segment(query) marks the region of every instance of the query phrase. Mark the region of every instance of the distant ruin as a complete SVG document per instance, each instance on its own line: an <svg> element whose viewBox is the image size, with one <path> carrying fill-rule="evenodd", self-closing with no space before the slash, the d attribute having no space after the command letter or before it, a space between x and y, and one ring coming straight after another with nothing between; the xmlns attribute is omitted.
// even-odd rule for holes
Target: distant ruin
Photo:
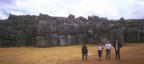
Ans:
<svg viewBox="0 0 144 64"><path fill-rule="evenodd" d="M53 17L46 14L39 14L39 16L29 15L20 15L20 16L9 14L9 15L8 19L4 20L0 20L0 47L11 47L18 46L16 47L23 46L30 46L43 47L56 46L75 45L81 44L85 42L89 44L97 44L98 42L105 43L109 39L112 44L117 39L122 43L126 43L131 42L129 43L136 42L144 42L144 19L130 20L125 20L124 18L120 18L120 20L109 20L106 18L95 16L88 16L88 19L81 16L76 18L75 16L71 14L67 17Z"/></svg>

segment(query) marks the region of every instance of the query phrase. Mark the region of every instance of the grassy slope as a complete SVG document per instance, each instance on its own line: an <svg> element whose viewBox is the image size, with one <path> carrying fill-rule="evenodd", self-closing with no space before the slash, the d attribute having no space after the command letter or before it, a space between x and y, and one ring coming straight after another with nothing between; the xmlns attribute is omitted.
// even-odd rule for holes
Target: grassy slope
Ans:
<svg viewBox="0 0 144 64"><path fill-rule="evenodd" d="M0 48L0 64L98 64L96 63L101 64L143 64L144 62L144 44L128 44L122 48L121 51L121 60L117 61L115 59L114 49L112 47L112 58L110 60L106 60L105 57L105 48L103 51L103 56L101 61L98 61L97 56L98 58L97 53L97 46L95 45L88 45L89 53L88 61L82 61L81 58L81 45L71 46L60 47L44 48L31 48L33 47L26 48L20 47L22 48Z"/></svg>

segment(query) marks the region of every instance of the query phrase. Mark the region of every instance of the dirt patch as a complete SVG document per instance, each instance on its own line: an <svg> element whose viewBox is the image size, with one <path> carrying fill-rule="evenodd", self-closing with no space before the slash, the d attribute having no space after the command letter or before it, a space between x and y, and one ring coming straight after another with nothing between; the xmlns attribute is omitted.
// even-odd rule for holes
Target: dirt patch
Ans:
<svg viewBox="0 0 144 64"><path fill-rule="evenodd" d="M98 60L97 49L97 45L88 45L89 54L88 59L87 61L82 61L81 56L81 45L71 46L58 47L44 48L27 48L23 47L19 48L0 48L0 64L143 64L144 62L144 44L127 44L127 46L124 46L121 50L121 60L115 60L115 53L114 48L112 48L111 55L111 59L109 60L105 59L105 48L103 51L102 60L100 61Z"/></svg>

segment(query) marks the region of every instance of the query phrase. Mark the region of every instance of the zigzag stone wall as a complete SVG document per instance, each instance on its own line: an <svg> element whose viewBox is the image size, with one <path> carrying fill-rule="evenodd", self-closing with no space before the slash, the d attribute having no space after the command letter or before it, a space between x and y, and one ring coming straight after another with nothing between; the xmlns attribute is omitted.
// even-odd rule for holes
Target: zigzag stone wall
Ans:
<svg viewBox="0 0 144 64"><path fill-rule="evenodd" d="M29 16L31 15L20 16L12 15L10 14L8 19L4 20L0 20L0 47L4 47L23 46L30 46L43 47L56 46L75 45L83 44L84 42L90 44L97 44L98 42L105 43L106 43L109 39L112 44L117 39L122 43L126 42L124 41L129 41L131 40L126 37L125 39L126 32L127 34L132 25L137 26L143 26L143 24L141 22L140 24L134 23L121 23L121 20L116 21L110 20L109 20L106 18L95 16L89 16L88 19L87 19L83 17L77 17L76 19L74 15L70 15L66 18L67 17L53 17L48 15L42 14L41 14L38 16ZM141 37L140 40L141 41L143 37ZM143 34L143 32L139 33L142 34ZM125 29L122 28L124 27ZM138 30L137 28L136 31Z"/></svg>

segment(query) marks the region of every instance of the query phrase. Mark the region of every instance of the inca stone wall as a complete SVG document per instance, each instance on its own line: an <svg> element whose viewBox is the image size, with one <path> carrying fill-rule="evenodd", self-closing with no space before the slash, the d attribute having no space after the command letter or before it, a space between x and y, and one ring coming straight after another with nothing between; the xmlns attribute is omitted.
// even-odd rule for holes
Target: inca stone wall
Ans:
<svg viewBox="0 0 144 64"><path fill-rule="evenodd" d="M143 42L144 38L142 35L144 34L143 28L144 22L141 22L144 20L140 20L136 22L126 22L123 20L116 20L118 21L109 20L106 18L95 16L88 16L88 19L85 18L81 16L76 18L75 16L71 14L67 17L53 17L45 14L41 14L38 16L25 15L21 15L19 16L10 14L8 19L4 20L0 20L0 47L8 47L19 46L17 47L26 46L47 47L52 46L58 46L73 45L77 45L85 43L92 44L96 44L99 42L103 43L104 45L108 40L112 43L116 42L115 41L115 40L119 40L121 43L128 42Z"/></svg>

